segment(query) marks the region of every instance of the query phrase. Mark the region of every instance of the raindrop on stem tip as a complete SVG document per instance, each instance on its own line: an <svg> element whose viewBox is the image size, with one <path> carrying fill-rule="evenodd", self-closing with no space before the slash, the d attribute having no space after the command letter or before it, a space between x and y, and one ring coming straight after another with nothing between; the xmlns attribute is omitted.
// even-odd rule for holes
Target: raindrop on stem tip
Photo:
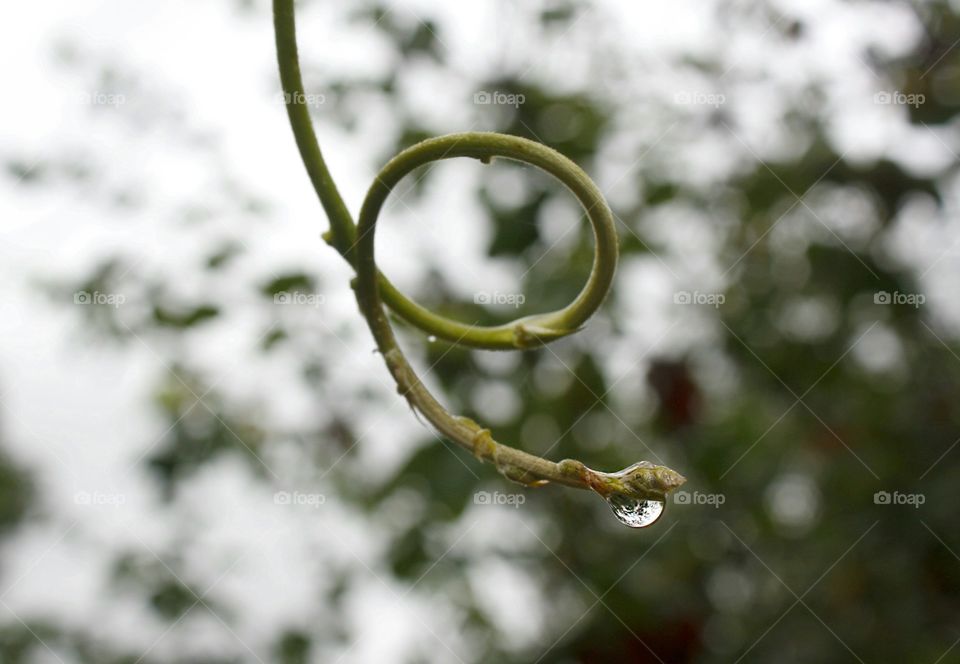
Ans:
<svg viewBox="0 0 960 664"><path fill-rule="evenodd" d="M660 501L631 498L623 495L612 495L606 498L614 514L620 522L632 528L643 528L651 525L659 519L664 510L664 503Z"/></svg>

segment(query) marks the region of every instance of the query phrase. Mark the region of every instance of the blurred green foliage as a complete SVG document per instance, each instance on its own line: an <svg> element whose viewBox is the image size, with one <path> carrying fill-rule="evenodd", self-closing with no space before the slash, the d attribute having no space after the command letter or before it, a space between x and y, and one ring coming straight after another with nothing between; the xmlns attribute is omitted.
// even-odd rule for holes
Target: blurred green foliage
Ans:
<svg viewBox="0 0 960 664"><path fill-rule="evenodd" d="M498 554L536 577L553 595L578 597L585 614L548 616L544 641L518 652L491 638L484 640L483 662L905 662L960 661L952 647L960 636L960 534L954 509L960 484L960 450L949 452L960 434L960 411L950 405L960 392L960 348L939 337L923 308L872 306L876 291L917 293L916 275L879 262L871 248L908 197L923 192L942 202L943 182L906 172L893 162L849 165L815 126L819 138L801 155L779 163L756 163L724 184L743 200L737 224L722 249L721 264L733 264L725 305L715 311L720 343L701 352L723 355L734 369L736 388L722 401L703 385L702 355L659 356L639 347L622 363L644 362L657 410L648 415L617 414L608 393L618 389L601 368L608 349L602 336L562 342L561 357L574 378L547 392L535 377L557 363L554 350L525 351L508 377L523 408L496 429L498 439L529 446L531 420L546 417L560 435L548 456L582 458L595 468L620 468L647 455L647 445L669 454L671 465L689 476L688 490L725 496L722 506L671 504L658 526L638 533L618 526L594 497L568 490L529 491L525 509L549 523L550 542L527 552ZM479 490L503 486L500 476L424 433L424 445L379 487L358 489L348 463L331 477L358 508L374 514L389 497L412 491L427 501L419 518L391 535L389 570L403 583L456 597L474 631L495 634L461 575L472 560L456 551L437 560L437 531L461 518ZM260 470L255 456L271 438L243 412L224 403L183 366L158 387L156 409L172 428L146 462L168 499L191 472L219 454L239 454ZM618 112L607 99L551 90L505 73L477 87L525 96L524 105L499 110L496 130L545 141L590 171ZM932 2L922 7L930 37L920 52L901 62L877 62L905 91L926 94L926 103L910 111L912 123L948 124L957 122L960 19L946 3ZM827 233L786 257L761 239L796 198L819 182L873 201L879 223L870 237L847 243ZM324 90L378 93L404 121L393 142L398 149L436 132L404 107L395 84L396 71L415 61L445 65L435 23L396 21L386 7L370 6L356 13L356 22L374 23L396 46L396 68L379 81L324 80ZM566 195L546 179L527 178L524 202L512 207L493 198L484 179L476 193L493 224L488 254L527 262L548 250L535 221L551 198ZM480 382L501 378L473 352L433 342L425 347L432 375L467 416L483 421L468 397ZM530 311L563 305L578 288L591 263L588 231L559 263L564 270L533 270L524 283ZM211 322L228 303L178 301L154 283L152 315L136 331L165 327L183 334ZM645 187L639 205L615 211L628 229L662 207L684 201L707 209L724 204L662 176ZM873 373L850 360L853 346L877 323L896 336L904 370ZM324 468L353 448L358 426L347 413L302 440ZM157 615L174 621L192 602L192 591L156 572L141 576ZM835 324L807 335L784 332L783 316L789 303L813 300L835 313ZM0 527L9 528L25 511L21 475L0 463ZM295 629L277 636L276 662L307 662L321 636ZM72 643L78 661L122 662L130 657L109 655L51 625L33 624L29 628L53 642ZM442 290L423 294L440 312L486 322L491 313ZM261 297L317 289L313 276L294 271L259 285ZM2 662L25 662L32 636L14 626L0 638ZM875 504L876 491L925 494L923 508ZM108 280L123 271L116 257L78 286L109 292ZM560 4L542 14L542 30L576 20L575 5ZM623 230L624 260L661 249ZM213 247L206 267L214 272L228 265L239 249ZM304 372L322 395L325 368L304 357ZM601 422L607 445L591 444L583 424ZM280 328L264 340L265 351L293 342ZM792 502L816 507L806 521L790 511ZM104 319L98 329L122 337L124 330ZM616 328L624 323L610 306L602 314ZM17 161L6 164L11 177L25 175ZM342 603L342 586L322 600ZM423 195L431 173L410 196ZM46 177L41 167L29 179Z"/></svg>

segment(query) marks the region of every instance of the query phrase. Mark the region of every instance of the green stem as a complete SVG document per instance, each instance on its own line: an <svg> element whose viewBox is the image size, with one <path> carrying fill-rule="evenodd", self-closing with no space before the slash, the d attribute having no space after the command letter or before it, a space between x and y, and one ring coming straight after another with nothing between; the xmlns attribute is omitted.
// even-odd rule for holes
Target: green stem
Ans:
<svg viewBox="0 0 960 664"><path fill-rule="evenodd" d="M428 391L407 360L397 342L383 304L424 332L470 347L493 349L530 348L578 331L602 303L611 286L617 264L618 244L612 215L599 189L578 166L549 147L518 137L492 133L464 133L430 139L402 151L382 169L368 192L360 212L359 226L355 226L323 159L306 105L297 52L293 0L274 0L274 22L279 68L289 118L304 165L331 224L327 240L357 270L356 288L357 301L402 396L441 433L482 459L493 463L508 479L534 486L551 482L594 491L605 497L620 496L638 500L664 500L667 493L683 483L684 478L671 469L642 462L615 474L593 471L577 460L551 461L494 441L489 431L471 420L450 414ZM455 157L471 157L488 164L493 157L503 157L533 165L555 176L579 199L593 227L595 242L594 264L585 286L569 305L556 311L535 315L497 326L472 326L435 314L403 296L376 268L374 239L378 213L392 189L408 172L433 161Z"/></svg>
<svg viewBox="0 0 960 664"><path fill-rule="evenodd" d="M546 146L520 137L494 133L469 132L428 139L403 151L388 162L378 174L368 192L360 213L356 249L372 260L373 236L378 215L388 195L401 179L417 168L434 161L459 157L476 158L487 164L495 157L502 157L532 165L554 176L576 196L587 213L594 232L595 250L592 270L582 290L570 304L560 310L519 319L500 326L470 326L441 317L405 299L398 301L392 285L381 279L380 286L383 298L394 311L419 328L455 343L486 349L530 348L578 331L600 306L612 284L618 257L618 242L612 214L602 194L586 173L566 157ZM355 262L359 275L362 266Z"/></svg>
<svg viewBox="0 0 960 664"><path fill-rule="evenodd" d="M580 201L593 227L596 246L592 271L584 288L575 300L562 310L492 326L468 325L432 312L406 297L382 275L378 273L383 300L395 313L427 334L471 347L498 350L535 347L576 332L600 306L611 286L616 267L618 248L613 218L602 194L582 169L562 155L540 144L513 136L474 133L454 135L423 142L397 155L377 177L377 182L391 182L382 192L384 198L401 177L418 166L435 160L459 156L473 156L487 160L494 156L504 156L537 166L557 177ZM274 5L274 23L280 75L288 116L302 160L315 190L330 221L330 230L324 237L350 264L356 266L354 250L358 231L325 163L312 123L299 65L293 0L275 0Z"/></svg>
<svg viewBox="0 0 960 664"><path fill-rule="evenodd" d="M346 258L355 236L355 225L326 165L315 134L308 106L304 102L306 98L300 68L296 38L294 4L293 0L278 0L273 3L275 36L278 62L287 113L304 166L330 222L332 243Z"/></svg>

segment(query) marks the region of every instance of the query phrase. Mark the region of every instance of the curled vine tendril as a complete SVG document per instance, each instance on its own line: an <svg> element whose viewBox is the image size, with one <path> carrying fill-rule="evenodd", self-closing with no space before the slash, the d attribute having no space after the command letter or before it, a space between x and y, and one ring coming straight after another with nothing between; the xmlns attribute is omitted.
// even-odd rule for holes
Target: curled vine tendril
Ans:
<svg viewBox="0 0 960 664"><path fill-rule="evenodd" d="M323 159L305 100L297 50L293 0L273 0L274 22L278 62L288 115L303 163L331 224L324 238L357 270L354 285L358 304L402 396L441 433L471 452L480 460L492 462L506 478L532 487L551 482L594 491L609 501L620 519L629 525L649 525L651 521L625 519L623 514L635 514L644 501L664 502L667 494L686 481L677 471L644 461L612 474L590 469L581 462L569 459L554 462L495 441L489 431L468 418L452 415L427 390L400 349L383 305L423 332L468 347L496 350L533 348L579 331L602 303L611 286L618 257L618 244L612 214L601 192L581 168L551 148L523 138L495 133L466 132L429 139L400 152L383 167L368 192L355 225L336 187ZM523 162L551 174L576 196L592 224L595 246L592 272L577 297L567 307L494 326L468 325L432 312L403 295L379 272L375 259L374 240L378 214L391 191L404 176L426 163L457 157L475 158L486 164L496 157Z"/></svg>

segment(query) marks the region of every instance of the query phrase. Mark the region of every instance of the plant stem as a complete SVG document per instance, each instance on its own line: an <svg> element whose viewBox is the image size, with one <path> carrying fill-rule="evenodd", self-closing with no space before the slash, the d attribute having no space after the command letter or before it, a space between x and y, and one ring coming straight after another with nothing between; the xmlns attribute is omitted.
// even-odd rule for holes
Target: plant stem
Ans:
<svg viewBox="0 0 960 664"><path fill-rule="evenodd" d="M492 326L468 325L432 312L406 297L382 275L378 273L382 297L390 308L409 323L430 335L471 347L495 350L509 350L534 347L576 332L600 306L612 283L617 260L618 244L612 215L601 193L582 169L562 155L540 144L517 137L498 134L471 133L433 139L414 146L394 157L377 177L376 182L392 182L381 194L385 197L400 178L414 168L430 161L457 156L474 156L487 161L495 155L513 158L541 168L555 176L578 198L592 224L596 245L592 271L584 288L573 302L562 310ZM303 162L313 186L330 221L330 230L324 237L350 264L356 266L355 249L358 231L325 163L311 120L299 65L293 0L274 0L274 24L280 77L289 120Z"/></svg>
<svg viewBox="0 0 960 664"><path fill-rule="evenodd" d="M368 191L356 226L323 159L305 100L297 50L293 0L274 0L274 22L278 62L288 115L302 160L331 225L326 239L356 270L355 290L359 306L402 396L441 433L473 453L479 459L492 462L505 477L532 487L551 482L594 491L605 497L616 495L638 500L662 500L685 479L667 467L641 462L615 474L591 470L581 462L569 459L556 463L495 441L488 430L467 418L452 415L428 391L403 354L383 307L384 303L403 318L425 332L470 347L493 349L530 348L578 331L602 303L611 286L617 263L618 243L612 215L601 192L581 168L552 149L524 138L500 134L475 132L450 135L424 141L401 152L383 168ZM594 264L587 282L574 301L560 310L531 316L498 326L473 326L439 316L403 296L377 269L373 248L377 216L393 187L410 171L433 161L456 157L471 157L488 164L493 157L503 157L534 165L559 179L580 201L592 225L595 239Z"/></svg>

